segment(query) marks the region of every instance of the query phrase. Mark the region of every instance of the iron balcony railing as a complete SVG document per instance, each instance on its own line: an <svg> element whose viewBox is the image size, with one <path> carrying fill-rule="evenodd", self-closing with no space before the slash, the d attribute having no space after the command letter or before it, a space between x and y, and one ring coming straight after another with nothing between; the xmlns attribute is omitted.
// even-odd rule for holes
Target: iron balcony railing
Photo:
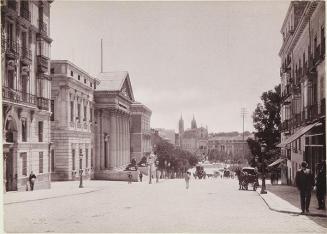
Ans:
<svg viewBox="0 0 327 234"><path fill-rule="evenodd" d="M20 11L20 16L30 22L31 22L31 14L29 10L25 8L21 8Z"/></svg>
<svg viewBox="0 0 327 234"><path fill-rule="evenodd" d="M49 104L50 100L46 98L42 97L37 97L37 105L39 109L44 110L49 110Z"/></svg>
<svg viewBox="0 0 327 234"><path fill-rule="evenodd" d="M42 72L46 70L48 70L49 65L48 60L49 62L49 58L48 58L43 55L39 55L37 56L37 60L38 66L40 71Z"/></svg>
<svg viewBox="0 0 327 234"><path fill-rule="evenodd" d="M7 55L11 55L17 57L18 57L19 53L18 52L18 43L12 40L7 39L7 40L1 42L4 43L4 48L5 52Z"/></svg>
<svg viewBox="0 0 327 234"><path fill-rule="evenodd" d="M20 103L24 103L28 104L35 105L37 104L36 97L35 95L17 90L7 87L4 86L2 89L2 94L3 100L7 100L13 102Z"/></svg>
<svg viewBox="0 0 327 234"><path fill-rule="evenodd" d="M32 61L32 54L31 50L25 47L21 47L21 55L22 59L25 59L29 61Z"/></svg>
<svg viewBox="0 0 327 234"><path fill-rule="evenodd" d="M39 29L41 33L47 34L48 30L47 28L47 24L42 20L39 20Z"/></svg>

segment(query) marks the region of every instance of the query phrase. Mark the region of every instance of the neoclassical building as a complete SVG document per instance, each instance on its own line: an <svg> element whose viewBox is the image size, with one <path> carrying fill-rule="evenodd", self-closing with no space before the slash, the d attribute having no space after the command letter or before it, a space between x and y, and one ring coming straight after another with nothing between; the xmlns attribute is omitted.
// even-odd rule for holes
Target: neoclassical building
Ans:
<svg viewBox="0 0 327 234"><path fill-rule="evenodd" d="M52 40L49 35L50 19L50 5L52 1L25 1L5 0L1 2L1 66L2 88L3 132L3 187L5 191L22 190L26 190L28 186L28 177L31 171L35 173L37 177L35 188L46 188L50 187L50 159L49 155L50 147L50 83L49 68L50 46Z"/></svg>
<svg viewBox="0 0 327 234"><path fill-rule="evenodd" d="M52 180L74 180L79 178L79 170L82 169L83 177L89 178L93 175L94 155L94 110L95 106L94 99L94 92L100 81L93 77L72 63L66 60L51 60L51 76L52 80L51 91L51 139L53 146L51 153L51 164Z"/></svg>
<svg viewBox="0 0 327 234"><path fill-rule="evenodd" d="M95 168L94 175L95 179L116 179L116 174L112 173L113 171L122 169L130 163L130 151L131 147L130 143L131 115L131 105L135 102L128 72L107 72L105 73L100 73L97 78L100 80L101 84L94 93L95 105Z"/></svg>

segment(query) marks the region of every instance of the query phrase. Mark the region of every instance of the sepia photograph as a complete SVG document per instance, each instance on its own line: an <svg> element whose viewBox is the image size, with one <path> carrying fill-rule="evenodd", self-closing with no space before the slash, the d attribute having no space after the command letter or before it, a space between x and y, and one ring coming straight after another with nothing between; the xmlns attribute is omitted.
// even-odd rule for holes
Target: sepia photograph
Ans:
<svg viewBox="0 0 327 234"><path fill-rule="evenodd" d="M7 233L290 233L327 233L326 188L326 142L325 1L251 0L199 1L18 0L1 0L1 54L2 108L1 161L2 179L0 232Z"/></svg>

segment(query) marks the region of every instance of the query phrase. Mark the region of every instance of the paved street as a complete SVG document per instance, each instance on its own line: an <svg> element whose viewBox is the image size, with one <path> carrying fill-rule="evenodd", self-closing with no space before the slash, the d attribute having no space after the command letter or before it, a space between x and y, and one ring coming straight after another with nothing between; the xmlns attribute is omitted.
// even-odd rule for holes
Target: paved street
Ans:
<svg viewBox="0 0 327 234"><path fill-rule="evenodd" d="M305 216L286 214L270 211L257 192L249 191L239 191L236 180L211 179L207 180L191 180L190 190L185 190L184 180L166 180L159 183L150 185L146 182L129 184L124 182L90 181L85 184L99 187L98 189L87 193L48 199L9 204L5 205L5 231L10 232L197 232L257 232L285 232L317 232L326 233L327 229L317 224Z"/></svg>

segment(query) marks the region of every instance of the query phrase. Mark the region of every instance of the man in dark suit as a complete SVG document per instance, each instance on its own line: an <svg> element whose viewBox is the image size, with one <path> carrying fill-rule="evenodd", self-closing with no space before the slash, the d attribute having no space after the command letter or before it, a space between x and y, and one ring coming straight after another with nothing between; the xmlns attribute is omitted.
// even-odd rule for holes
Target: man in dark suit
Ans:
<svg viewBox="0 0 327 234"><path fill-rule="evenodd" d="M296 185L300 192L301 204L301 210L302 210L301 214L304 214L305 212L309 213L309 208L310 204L311 194L314 184L314 177L310 170L311 169L306 168L308 167L307 161L306 163L305 161L301 163L301 168L298 172L297 170L295 181Z"/></svg>

